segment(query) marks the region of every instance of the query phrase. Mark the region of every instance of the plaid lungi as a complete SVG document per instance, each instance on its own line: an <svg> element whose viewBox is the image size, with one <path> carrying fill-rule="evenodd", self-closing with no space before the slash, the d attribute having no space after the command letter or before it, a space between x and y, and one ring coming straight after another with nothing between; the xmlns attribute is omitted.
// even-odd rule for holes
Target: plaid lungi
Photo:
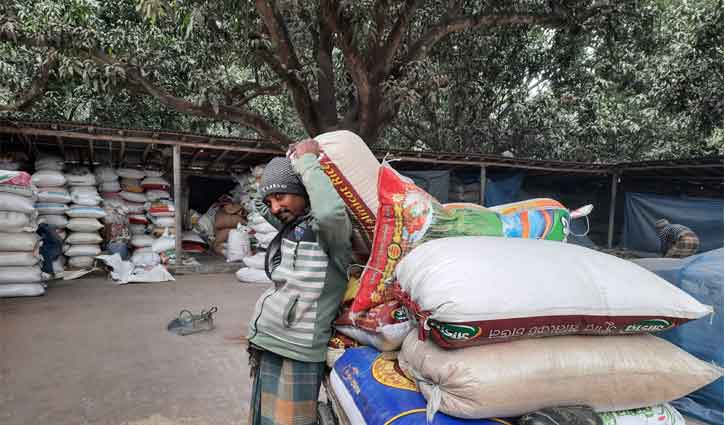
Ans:
<svg viewBox="0 0 725 425"><path fill-rule="evenodd" d="M699 239L695 233L690 231L682 233L677 239L671 248L666 252L665 257L672 258L682 258L690 256L696 253L699 247Z"/></svg>
<svg viewBox="0 0 725 425"><path fill-rule="evenodd" d="M320 387L325 369L325 362L311 363L298 361L282 357L268 351L257 351L257 359L251 363L257 363L252 371L253 381L249 419L248 425L318 425L317 407Z"/></svg>

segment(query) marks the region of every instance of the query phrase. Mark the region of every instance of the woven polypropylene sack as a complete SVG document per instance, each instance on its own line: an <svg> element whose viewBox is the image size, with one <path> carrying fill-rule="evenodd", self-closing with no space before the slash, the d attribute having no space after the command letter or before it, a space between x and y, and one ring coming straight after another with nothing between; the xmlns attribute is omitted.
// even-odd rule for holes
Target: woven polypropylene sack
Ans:
<svg viewBox="0 0 725 425"><path fill-rule="evenodd" d="M89 244L87 245L66 245L64 248L64 254L69 257L86 256L95 256L100 254L101 252L100 246L96 244Z"/></svg>
<svg viewBox="0 0 725 425"><path fill-rule="evenodd" d="M39 254L36 252L0 252L0 267L15 266L33 266L37 264L40 260Z"/></svg>
<svg viewBox="0 0 725 425"><path fill-rule="evenodd" d="M67 229L76 232L92 232L97 231L103 228L103 224L97 219L93 218L72 218L66 226Z"/></svg>
<svg viewBox="0 0 725 425"><path fill-rule="evenodd" d="M0 211L11 211L25 213L32 213L35 209L35 203L33 199L28 197L10 193L0 192Z"/></svg>
<svg viewBox="0 0 725 425"><path fill-rule="evenodd" d="M68 262L68 266L75 268L90 268L94 265L95 257L93 256L74 256L69 258Z"/></svg>
<svg viewBox="0 0 725 425"><path fill-rule="evenodd" d="M33 174L31 178L32 184L37 187L58 187L62 186L66 183L66 179L62 172L51 170L40 170Z"/></svg>
<svg viewBox="0 0 725 425"><path fill-rule="evenodd" d="M34 219L33 221L34 214L8 211L0 211L0 232L13 233L25 232L30 231L34 232L35 230Z"/></svg>
<svg viewBox="0 0 725 425"><path fill-rule="evenodd" d="M402 373L394 357L387 354L382 354L369 347L349 348L335 361L333 370L330 375L330 388L341 407L350 424L361 425L426 425L426 401L411 380ZM471 420L459 419L438 412L428 424L433 425L511 425L507 421L499 419L483 419Z"/></svg>
<svg viewBox="0 0 725 425"><path fill-rule="evenodd" d="M102 242L103 238L96 232L71 232L64 242L71 245L80 245L97 244Z"/></svg>
<svg viewBox="0 0 725 425"><path fill-rule="evenodd" d="M380 164L365 142L356 134L346 130L323 133L314 139L319 143L322 152L319 161L322 169L329 178L333 186L345 203L353 225L353 231L357 239L361 241L361 248L366 247L369 251L373 238L376 216L378 212L378 200L377 186Z"/></svg>
<svg viewBox="0 0 725 425"><path fill-rule="evenodd" d="M0 251L4 252L21 251L36 251L38 243L40 239L36 233L0 233Z"/></svg>
<svg viewBox="0 0 725 425"><path fill-rule="evenodd" d="M700 360L664 340L648 334L604 337L590 336L567 336L538 339L529 339L446 351L431 341L420 341L414 331L407 337L399 354L400 365L407 375L415 379L418 387L428 402L429 412L440 411L462 418L475 418L500 416L509 417L518 416L543 408L561 406L588 406L598 411L609 411L639 408L664 403L681 397L713 381L722 375L721 369Z"/></svg>
<svg viewBox="0 0 725 425"><path fill-rule="evenodd" d="M106 214L103 208L98 207L74 205L69 206L71 207L66 211L67 215L72 218L97 218L97 219L105 217Z"/></svg>
<svg viewBox="0 0 725 425"><path fill-rule="evenodd" d="M44 188L39 188L37 194L38 202L43 203L61 203L66 204L71 202L71 197L69 192L63 187L42 187Z"/></svg>
<svg viewBox="0 0 725 425"><path fill-rule="evenodd" d="M555 242L513 238L475 237L460 237L434 240L421 245L408 254L399 264L394 275L401 290L395 295L420 318L418 327L441 346L451 348L507 341L511 339L573 334L607 335L651 332L665 330L711 313L711 307L702 304L680 289L647 270L629 261L580 246Z"/></svg>
<svg viewBox="0 0 725 425"><path fill-rule="evenodd" d="M0 267L0 284L15 283L36 283L42 281L42 273L40 267L36 266L8 266L6 267Z"/></svg>
<svg viewBox="0 0 725 425"><path fill-rule="evenodd" d="M69 221L64 215L42 215L38 217L38 223L44 223L61 229L66 227Z"/></svg>
<svg viewBox="0 0 725 425"><path fill-rule="evenodd" d="M42 284L36 283L28 283L26 284L4 284L0 285L0 298L20 297L29 296L37 296L45 294L45 289Z"/></svg>

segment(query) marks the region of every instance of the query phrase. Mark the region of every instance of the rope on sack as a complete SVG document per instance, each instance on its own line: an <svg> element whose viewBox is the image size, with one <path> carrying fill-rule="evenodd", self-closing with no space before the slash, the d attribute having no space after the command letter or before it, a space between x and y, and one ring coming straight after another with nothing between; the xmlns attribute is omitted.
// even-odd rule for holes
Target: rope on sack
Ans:
<svg viewBox="0 0 725 425"><path fill-rule="evenodd" d="M401 287L397 282L391 285L392 294L407 310L410 314L412 319L416 320L418 327L418 336L419 340L424 341L427 339L427 335L430 330L430 327L428 323L430 312L424 311L421 308Z"/></svg>

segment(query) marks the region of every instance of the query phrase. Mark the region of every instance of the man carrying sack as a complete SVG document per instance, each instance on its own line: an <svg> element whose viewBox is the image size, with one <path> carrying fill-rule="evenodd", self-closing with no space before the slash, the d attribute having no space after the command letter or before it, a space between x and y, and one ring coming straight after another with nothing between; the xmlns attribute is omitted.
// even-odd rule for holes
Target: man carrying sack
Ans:
<svg viewBox="0 0 725 425"><path fill-rule="evenodd" d="M249 425L273 424L284 425L298 425L317 424L317 402L325 365L324 361L333 321L346 288L347 280L346 271L351 261L351 225L343 202L322 170L318 161L320 149L316 141L309 139L291 146L287 158L273 158L266 167L260 183L260 193L265 205L258 204L259 212L280 231L268 248L265 261L265 271L275 285L259 297L249 325L250 368L253 380Z"/></svg>

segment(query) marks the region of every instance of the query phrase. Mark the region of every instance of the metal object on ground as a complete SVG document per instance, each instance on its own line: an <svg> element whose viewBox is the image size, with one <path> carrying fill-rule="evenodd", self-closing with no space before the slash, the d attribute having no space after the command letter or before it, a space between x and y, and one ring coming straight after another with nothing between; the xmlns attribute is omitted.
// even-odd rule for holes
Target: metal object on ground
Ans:
<svg viewBox="0 0 725 425"><path fill-rule="evenodd" d="M208 310L202 310L199 315L195 315L188 310L182 310L177 318L171 321L167 326L168 331L181 335L187 335L200 332L214 330L213 315L219 310L215 305Z"/></svg>

